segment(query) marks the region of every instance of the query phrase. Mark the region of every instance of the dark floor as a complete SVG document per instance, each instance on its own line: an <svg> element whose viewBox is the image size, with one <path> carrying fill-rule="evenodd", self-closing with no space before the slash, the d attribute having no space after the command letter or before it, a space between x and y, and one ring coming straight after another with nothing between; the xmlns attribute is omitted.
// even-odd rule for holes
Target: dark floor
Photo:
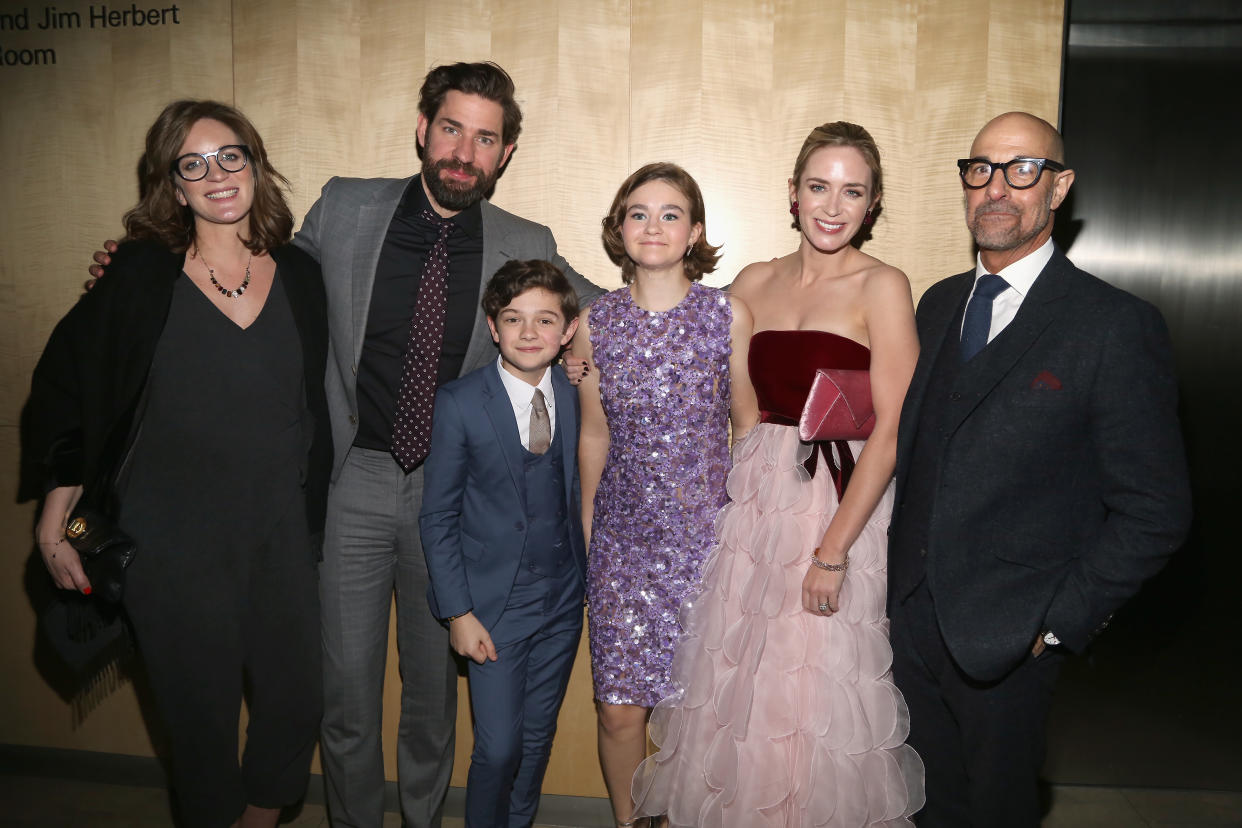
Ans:
<svg viewBox="0 0 1242 828"><path fill-rule="evenodd" d="M158 787L118 785L43 777L0 775L0 823L11 828L170 828L166 792ZM1043 824L1047 828L1236 828L1242 825L1242 793L1156 789L1113 788L1080 786L1054 786L1052 810ZM545 797L538 828L604 828L609 825L607 801L570 797ZM306 804L299 815L286 825L296 828L327 828L328 824L322 805ZM456 814L445 818L443 828L459 828L464 825L458 808ZM400 817L395 813L387 814L383 828L400 828Z"/></svg>

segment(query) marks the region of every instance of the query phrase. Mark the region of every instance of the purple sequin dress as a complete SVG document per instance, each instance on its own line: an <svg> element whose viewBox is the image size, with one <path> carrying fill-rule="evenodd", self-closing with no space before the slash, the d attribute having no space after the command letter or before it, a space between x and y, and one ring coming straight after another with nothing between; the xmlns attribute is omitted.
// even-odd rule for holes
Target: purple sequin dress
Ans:
<svg viewBox="0 0 1242 828"><path fill-rule="evenodd" d="M591 342L611 441L595 500L588 570L589 633L595 697L604 702L652 707L671 691L670 675L673 649L680 633L678 615L682 600L699 585L701 565L714 543L714 518L726 501L725 484L729 468L727 433L730 396L729 360L732 313L726 293L694 282L686 298L666 312L648 312L635 305L627 287L610 293L590 305Z"/></svg>

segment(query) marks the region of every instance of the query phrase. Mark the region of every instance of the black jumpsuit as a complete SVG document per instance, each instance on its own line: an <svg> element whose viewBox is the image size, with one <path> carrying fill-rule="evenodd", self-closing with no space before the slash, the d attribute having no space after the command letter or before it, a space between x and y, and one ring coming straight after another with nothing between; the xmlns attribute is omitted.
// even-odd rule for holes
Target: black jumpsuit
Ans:
<svg viewBox="0 0 1242 828"><path fill-rule="evenodd" d="M150 370L145 408L123 494L120 524L138 540L139 551L128 571L125 599L169 739L175 796L184 825L228 826L248 804L278 808L304 795L322 705L316 560L309 539L302 485L311 433L298 332L278 273L260 316L245 330L226 318L184 273L174 287L172 305ZM239 715L244 687L250 716L243 764L237 763Z"/></svg>

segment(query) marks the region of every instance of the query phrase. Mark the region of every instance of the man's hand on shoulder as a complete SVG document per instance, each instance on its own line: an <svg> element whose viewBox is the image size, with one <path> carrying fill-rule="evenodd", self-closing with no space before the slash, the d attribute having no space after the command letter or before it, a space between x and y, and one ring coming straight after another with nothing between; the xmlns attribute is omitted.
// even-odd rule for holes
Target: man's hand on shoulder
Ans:
<svg viewBox="0 0 1242 828"><path fill-rule="evenodd" d="M108 239L103 244L104 250L95 251L92 258L95 263L87 267L91 278L84 283L84 289L88 291L93 288L97 280L105 275L107 266L111 263L111 254L116 252L118 244L114 239Z"/></svg>
<svg viewBox="0 0 1242 828"><path fill-rule="evenodd" d="M497 661L498 657L490 635L487 630L470 611L453 619L449 626L451 647L455 652L480 664L488 660Z"/></svg>

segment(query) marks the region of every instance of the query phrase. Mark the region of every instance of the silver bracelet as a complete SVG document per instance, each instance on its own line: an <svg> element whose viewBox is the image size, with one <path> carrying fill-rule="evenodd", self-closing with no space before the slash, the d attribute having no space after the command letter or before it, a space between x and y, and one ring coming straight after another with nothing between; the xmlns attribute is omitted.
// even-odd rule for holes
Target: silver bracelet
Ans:
<svg viewBox="0 0 1242 828"><path fill-rule="evenodd" d="M811 556L811 563L818 568L829 571L838 572L845 572L849 563L849 558L848 551L843 562L839 564L831 564L823 561L818 558L818 550Z"/></svg>

